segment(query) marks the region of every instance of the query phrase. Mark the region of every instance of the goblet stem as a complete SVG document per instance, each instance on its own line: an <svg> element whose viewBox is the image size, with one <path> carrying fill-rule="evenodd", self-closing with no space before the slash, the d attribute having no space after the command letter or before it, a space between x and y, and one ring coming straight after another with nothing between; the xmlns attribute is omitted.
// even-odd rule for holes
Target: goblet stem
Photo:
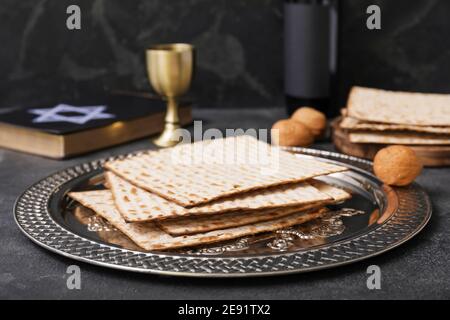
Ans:
<svg viewBox="0 0 450 320"><path fill-rule="evenodd" d="M167 110L165 118L165 125L163 131L159 137L153 140L154 144L160 147L170 147L175 145L179 143L180 136L178 130L180 128L178 110L178 103L175 97L168 97L167 106Z"/></svg>
<svg viewBox="0 0 450 320"><path fill-rule="evenodd" d="M176 98L174 97L168 97L167 108L167 112L165 117L165 121L166 123L179 124L178 106L178 102Z"/></svg>

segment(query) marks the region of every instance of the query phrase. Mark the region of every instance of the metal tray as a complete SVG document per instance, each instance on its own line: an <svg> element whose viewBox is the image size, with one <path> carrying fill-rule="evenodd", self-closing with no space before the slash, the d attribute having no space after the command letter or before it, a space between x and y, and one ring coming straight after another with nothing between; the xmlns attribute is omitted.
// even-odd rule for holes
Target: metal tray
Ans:
<svg viewBox="0 0 450 320"><path fill-rule="evenodd" d="M400 188L385 186L371 172L371 162L342 154L303 148L288 148L300 157L314 157L318 160L342 164L352 169L348 172L334 174L321 178L329 183L342 187L352 192L352 199L332 207L331 214L310 223L277 231L207 246L164 252L145 252L133 244L127 237L90 211L71 201L66 195L70 191L104 188L102 164L106 161L129 156L125 155L81 164L56 173L38 182L25 191L16 201L14 213L17 224L24 234L39 245L59 254L73 259L107 267L138 272L182 276L215 277L232 277L274 275L304 272L334 267L362 260L382 253L404 243L418 233L427 223L431 216L431 204L427 195L418 184Z"/></svg>

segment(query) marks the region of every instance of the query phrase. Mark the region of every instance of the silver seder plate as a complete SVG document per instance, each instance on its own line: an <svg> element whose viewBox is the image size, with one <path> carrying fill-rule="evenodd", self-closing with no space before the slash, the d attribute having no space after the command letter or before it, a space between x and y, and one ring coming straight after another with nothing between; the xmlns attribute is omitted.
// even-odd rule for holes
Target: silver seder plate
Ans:
<svg viewBox="0 0 450 320"><path fill-rule="evenodd" d="M127 237L87 209L80 206L66 196L67 192L103 188L102 164L108 160L127 157L127 155L85 163L56 173L40 181L28 189L17 199L14 210L16 222L25 235L39 245L67 257L101 266L138 272L182 276L215 277L232 277L274 275L312 271L339 266L375 256L400 245L413 237L426 225L431 216L431 205L428 195L416 184L400 188L384 186L371 172L371 162L346 155L324 151L300 148L289 148L300 157L314 157L318 160L341 164L350 168L350 172L334 174L320 179L350 191L353 195L352 199L332 207L329 215L306 224L277 231L206 246L166 252L145 252L136 247Z"/></svg>

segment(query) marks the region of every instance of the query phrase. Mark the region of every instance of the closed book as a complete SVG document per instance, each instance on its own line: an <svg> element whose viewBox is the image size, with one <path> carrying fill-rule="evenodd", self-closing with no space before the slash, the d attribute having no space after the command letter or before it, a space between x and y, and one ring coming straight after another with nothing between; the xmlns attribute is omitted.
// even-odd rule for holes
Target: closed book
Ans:
<svg viewBox="0 0 450 320"><path fill-rule="evenodd" d="M107 99L106 103L86 105L80 105L69 103L60 103L52 105L28 107L0 113L0 147L1 147L57 159L62 159L134 140L159 133L163 130L166 110L166 102L143 94L113 94ZM192 122L191 107L189 102L182 102L179 109L180 125L187 125Z"/></svg>

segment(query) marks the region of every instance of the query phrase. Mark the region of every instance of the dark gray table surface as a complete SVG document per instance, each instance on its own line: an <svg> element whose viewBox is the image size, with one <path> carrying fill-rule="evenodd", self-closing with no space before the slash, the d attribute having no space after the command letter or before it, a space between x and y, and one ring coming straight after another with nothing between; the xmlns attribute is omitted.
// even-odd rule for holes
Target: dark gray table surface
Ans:
<svg viewBox="0 0 450 320"><path fill-rule="evenodd" d="M450 180L450 168L425 169L418 181L427 191L433 202L433 216L429 224L420 234L404 245L380 256L339 268L304 274L274 277L239 279L199 279L137 274L109 269L74 261L50 252L34 244L19 231L15 224L12 211L15 199L31 184L55 171L89 160L153 147L147 138L139 141L65 161L51 160L6 150L0 149L0 298L107 299L322 299L375 299L382 298L391 299L450 298L450 191L448 187ZM274 121L284 116L282 109L267 109L245 110L195 110L194 119L203 120L203 128L216 127L222 130L229 128L269 128ZM68 290L66 284L67 266L77 264L81 269L81 290ZM381 290L367 290L367 267L374 264L381 268ZM320 143L312 147L333 150L331 143Z"/></svg>

